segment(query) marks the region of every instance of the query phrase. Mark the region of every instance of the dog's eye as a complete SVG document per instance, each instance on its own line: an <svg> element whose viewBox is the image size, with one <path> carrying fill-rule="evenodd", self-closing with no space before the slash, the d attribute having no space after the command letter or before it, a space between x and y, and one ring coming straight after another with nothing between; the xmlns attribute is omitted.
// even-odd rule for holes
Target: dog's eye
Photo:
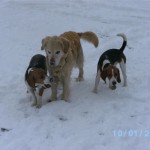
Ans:
<svg viewBox="0 0 150 150"><path fill-rule="evenodd" d="M52 52L48 51L49 54L52 54L50 53Z"/></svg>
<svg viewBox="0 0 150 150"><path fill-rule="evenodd" d="M60 52L61 51L57 51L56 54L59 54Z"/></svg>

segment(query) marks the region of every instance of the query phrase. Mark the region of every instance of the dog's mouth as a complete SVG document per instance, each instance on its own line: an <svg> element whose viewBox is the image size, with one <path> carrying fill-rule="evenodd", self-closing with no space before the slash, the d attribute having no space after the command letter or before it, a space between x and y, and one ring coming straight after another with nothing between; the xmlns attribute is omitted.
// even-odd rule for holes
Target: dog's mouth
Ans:
<svg viewBox="0 0 150 150"><path fill-rule="evenodd" d="M53 59L51 60L50 61L50 66L53 67L55 66L55 60Z"/></svg>
<svg viewBox="0 0 150 150"><path fill-rule="evenodd" d="M116 85L114 85L110 87L110 89L115 90L116 89Z"/></svg>
<svg viewBox="0 0 150 150"><path fill-rule="evenodd" d="M50 67L55 67L55 64L50 63Z"/></svg>

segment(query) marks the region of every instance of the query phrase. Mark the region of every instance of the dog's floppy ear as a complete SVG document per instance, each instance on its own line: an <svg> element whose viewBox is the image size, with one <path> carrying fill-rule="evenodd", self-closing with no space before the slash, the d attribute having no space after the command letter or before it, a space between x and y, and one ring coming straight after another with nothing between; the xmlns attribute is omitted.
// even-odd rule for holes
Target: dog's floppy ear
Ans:
<svg viewBox="0 0 150 150"><path fill-rule="evenodd" d="M106 83L107 71L107 69L104 69L101 73L101 77L105 82Z"/></svg>
<svg viewBox="0 0 150 150"><path fill-rule="evenodd" d="M70 45L69 41L66 39L61 37L60 39L60 43L65 54L66 53L67 53L69 49Z"/></svg>
<svg viewBox="0 0 150 150"><path fill-rule="evenodd" d="M41 50L44 50L46 43L46 38L44 38L43 40L42 38L42 43Z"/></svg>
<svg viewBox="0 0 150 150"><path fill-rule="evenodd" d="M117 78L117 82L120 83L121 82L120 73L119 69L117 67L118 74Z"/></svg>
<svg viewBox="0 0 150 150"><path fill-rule="evenodd" d="M46 37L43 39L42 38L42 43L41 50L44 50L49 39L50 41L51 37L48 36Z"/></svg>
<svg viewBox="0 0 150 150"><path fill-rule="evenodd" d="M33 87L35 86L35 79L33 75L34 74L29 74L27 80L30 86Z"/></svg>

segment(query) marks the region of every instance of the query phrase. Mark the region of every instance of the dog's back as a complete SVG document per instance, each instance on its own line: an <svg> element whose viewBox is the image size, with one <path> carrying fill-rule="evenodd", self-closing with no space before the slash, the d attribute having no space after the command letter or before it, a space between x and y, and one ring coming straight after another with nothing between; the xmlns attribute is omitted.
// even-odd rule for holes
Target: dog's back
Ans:
<svg viewBox="0 0 150 150"><path fill-rule="evenodd" d="M35 54L37 55L34 55L31 59L28 67L25 74L25 80L26 80L28 75L28 71L29 69L35 67L35 68L39 68L43 69L47 74L46 61L46 57L40 54Z"/></svg>
<svg viewBox="0 0 150 150"><path fill-rule="evenodd" d="M76 66L80 68L84 67L83 66L83 63L84 59L82 47L80 40L81 39L82 39L88 42L93 44L96 47L98 47L99 41L97 35L93 32L90 31L78 33L78 32L77 32L70 31L66 32L60 35L60 37L66 38L69 42L70 43L71 53L73 54L73 58L75 63L75 67Z"/></svg>
<svg viewBox="0 0 150 150"><path fill-rule="evenodd" d="M46 57L40 54L36 54L38 55L34 55L30 61L28 69L29 68L36 67L36 68L40 68L46 71L47 70L46 67Z"/></svg>
<svg viewBox="0 0 150 150"><path fill-rule="evenodd" d="M127 44L127 40L126 36L122 33L119 34L116 35L119 36L123 38L123 42L121 47L119 48L121 49L110 49L104 52L100 57L98 62L97 69L101 68L103 65L104 60L109 60L112 65L115 65L115 63L120 62L121 62L122 58L126 64L126 58L123 52Z"/></svg>

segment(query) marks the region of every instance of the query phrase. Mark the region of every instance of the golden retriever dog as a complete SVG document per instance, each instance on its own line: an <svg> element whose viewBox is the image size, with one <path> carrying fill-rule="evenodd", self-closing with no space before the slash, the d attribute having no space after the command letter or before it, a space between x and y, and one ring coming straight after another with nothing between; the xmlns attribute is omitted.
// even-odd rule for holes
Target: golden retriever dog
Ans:
<svg viewBox="0 0 150 150"><path fill-rule="evenodd" d="M91 43L96 47L98 47L99 42L98 38L96 34L92 32L87 32L79 33L70 31L64 33L59 36L48 36L43 39L42 42L41 50L45 50L46 54L46 60L47 68L49 72L49 74L56 78L57 78L57 82L53 83L52 86L52 94L50 100L51 101L56 100L57 98L57 87L60 82L62 85L63 91L61 97L62 100L68 101L69 100L70 88L69 90L71 72L73 67L78 67L79 69L79 74L77 79L75 80L80 81L84 80L83 75L84 71L83 70L83 65L84 59L83 52L80 40L81 39L85 40Z"/></svg>

